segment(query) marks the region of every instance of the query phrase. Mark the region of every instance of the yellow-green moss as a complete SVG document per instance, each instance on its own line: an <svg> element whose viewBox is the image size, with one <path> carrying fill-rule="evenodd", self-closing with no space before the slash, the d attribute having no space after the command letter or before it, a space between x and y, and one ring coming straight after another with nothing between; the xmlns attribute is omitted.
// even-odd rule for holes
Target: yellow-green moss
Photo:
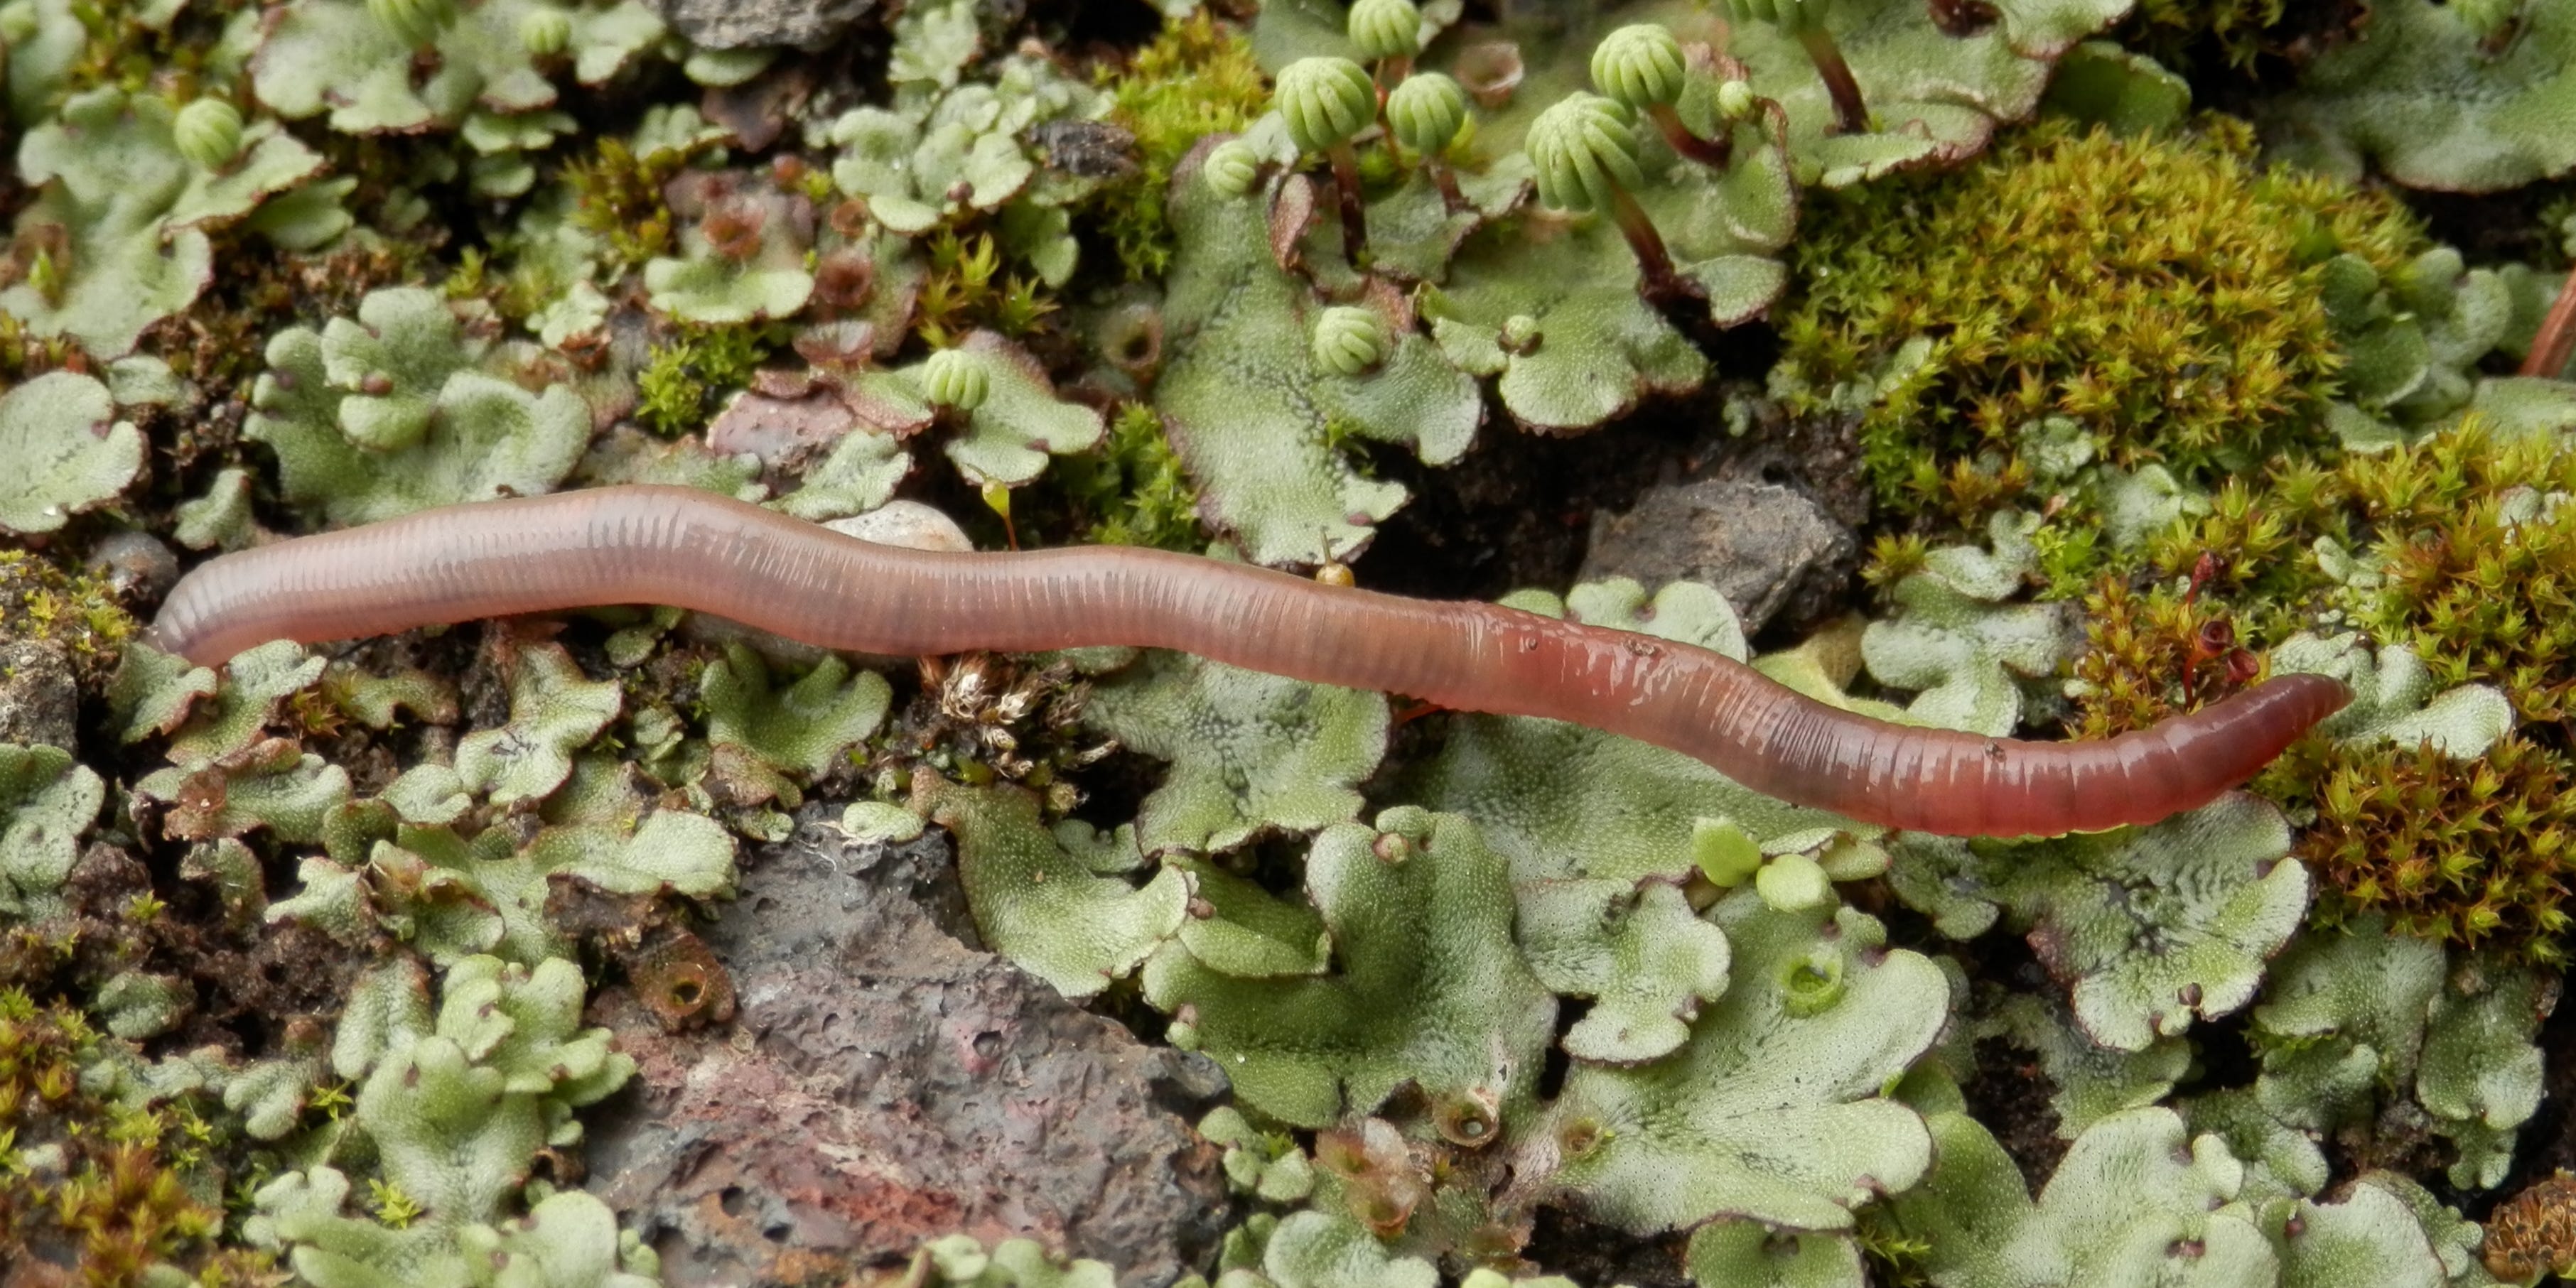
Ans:
<svg viewBox="0 0 2576 1288"><path fill-rule="evenodd" d="M102 681L139 625L117 602L103 579L89 574L68 572L42 557L23 550L0 550L0 640L43 640L59 645L71 655L85 688Z"/></svg>
<svg viewBox="0 0 2576 1288"><path fill-rule="evenodd" d="M928 269L915 302L915 333L934 348L952 346L975 328L990 328L1012 338L1027 335L1059 307L1037 280L1017 274L1003 275L1000 271L1003 261L993 236L983 233L961 238L954 230L944 230L928 242Z"/></svg>
<svg viewBox="0 0 2576 1288"><path fill-rule="evenodd" d="M2273 45L2273 30L2285 18L2286 0L2141 0L2126 26L2133 47L2176 69L2189 69L2197 60L2194 53L2205 46L2220 55L2231 68L2246 70Z"/></svg>
<svg viewBox="0 0 2576 1288"><path fill-rule="evenodd" d="M2357 616L2360 624L2383 641L2411 644L2443 686L2482 680L2502 688L2524 722L2563 723L2571 715L2571 690L2576 690L2576 506L2544 504L2543 496L2576 491L2576 460L2548 440L2498 443L2474 422L2412 450L2352 460L2341 472L2354 508L2373 531L2385 586Z"/></svg>
<svg viewBox="0 0 2576 1288"><path fill-rule="evenodd" d="M683 326L652 349L648 362L636 378L640 399L635 419L657 433L673 437L703 428L728 394L747 386L755 370L774 348L762 327L757 325Z"/></svg>
<svg viewBox="0 0 2576 1288"><path fill-rule="evenodd" d="M1173 244L1163 202L1173 167L1203 135L1242 131L1267 108L1268 85L1243 36L1202 11L1171 23L1112 80L1114 120L1135 134L1139 164L1135 173L1103 188L1093 200L1101 226L1111 238L1131 279L1159 277L1167 268Z"/></svg>
<svg viewBox="0 0 2576 1288"><path fill-rule="evenodd" d="M40 1273L48 1264L68 1273L63 1281L98 1288L123 1288L172 1271L208 1288L276 1281L270 1256L248 1250L215 1248L223 1213L194 1191L214 1180L202 1152L215 1133L183 1102L153 1110L129 1109L80 1090L80 1071L98 1057L99 1035L78 1010L60 1001L40 1007L24 991L0 987L0 1263ZM41 1149L58 1153L44 1168L31 1167L27 1156Z"/></svg>
<svg viewBox="0 0 2576 1288"><path fill-rule="evenodd" d="M564 166L563 177L574 193L573 224L601 238L614 260L631 267L672 252L674 219L663 197L663 186L692 160L702 147L664 149L640 158L623 139L608 135L598 139L591 156Z"/></svg>
<svg viewBox="0 0 2576 1288"><path fill-rule="evenodd" d="M2328 597L2374 639L2416 652L2441 686L2492 683L2513 703L2523 731L2475 760L2453 760L2411 747L2342 748L2315 738L2293 749L2257 780L2257 790L2318 817L2301 835L2300 852L2322 877L2321 916L2378 909L2406 934L2498 947L2543 963L2562 963L2576 810L2567 722L2576 698L2576 507L2541 505L2542 495L2576 490L2576 463L2546 439L2499 442L2475 418L2418 446L2337 464L2281 463L2258 481L2232 480L2217 493L2210 516L2178 525L2151 543L2149 560L2159 573L2186 575L2205 553L2209 575L2189 594L2172 574L2139 591L2127 575L2106 575L2086 598L2088 648L2074 668L2087 690L2076 702L2076 730L2094 738L2146 726L2229 688L2226 651L2209 649L2205 630L2221 622L2229 639L2262 648L2304 625ZM2377 571L2377 585L2343 589L2326 576L2309 549L2320 537L2334 540Z"/></svg>
<svg viewBox="0 0 2576 1288"><path fill-rule="evenodd" d="M2329 925L2354 912L2383 911L2397 932L2477 946L2492 945L2547 966L2565 965L2570 842L2576 839L2576 794L2568 791L2571 762L2566 754L2513 734L2475 760L2456 760L2427 750L2383 746L2354 751L2314 738L2292 749L2257 784L2294 805L2314 805L2317 820L2300 832L2296 852L2324 879L2316 919Z"/></svg>
<svg viewBox="0 0 2576 1288"><path fill-rule="evenodd" d="M2318 414L2341 361L2315 288L2316 266L2333 253L2350 250L2390 271L2422 245L2422 234L2395 203L2311 178L2263 173L2243 128L2220 120L2190 138L2125 138L2048 123L2019 134L1970 169L1928 180L1873 185L1820 200L1796 250L1800 295L1783 317L1785 383L1794 411L1824 415L1837 385L1871 379L1909 339L1930 338L1928 361L1863 415L1861 435L1868 472L1882 500L1905 513L1941 510L1970 521L2028 486L2015 438L2028 422L2063 415L2100 437L2117 464L2165 463L2191 478L2258 467L2278 451L2325 442Z"/></svg>
<svg viewBox="0 0 2576 1288"><path fill-rule="evenodd" d="M1093 543L1144 546L1183 551L1198 550L1205 538L1196 520L1197 494L1165 436L1161 418L1149 405L1128 404L1112 419L1107 437L1096 450L1058 460L1046 477L1047 485L1065 500L1073 523L1082 525L1082 539Z"/></svg>

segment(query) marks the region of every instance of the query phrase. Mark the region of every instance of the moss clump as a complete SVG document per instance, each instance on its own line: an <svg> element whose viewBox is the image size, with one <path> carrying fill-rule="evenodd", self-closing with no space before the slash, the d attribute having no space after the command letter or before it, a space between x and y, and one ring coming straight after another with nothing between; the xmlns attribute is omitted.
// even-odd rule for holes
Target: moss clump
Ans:
<svg viewBox="0 0 2576 1288"><path fill-rule="evenodd" d="M23 321L13 315L0 312L0 379L13 385L49 372L69 368L80 370L94 369L95 363L75 339L66 335L39 337L31 334Z"/></svg>
<svg viewBox="0 0 2576 1288"><path fill-rule="evenodd" d="M1876 380L1910 339L1929 338L1922 365L1889 381L1860 424L1867 469L1882 499L1903 513L1942 508L1968 520L2017 491L2029 473L2014 444L2024 425L2049 416L2070 418L2121 466L2162 462L2189 476L2257 467L2281 449L2325 441L2318 411L2342 362L2316 289L2317 265L2345 250L2393 270L2423 237L2395 203L2312 179L2262 173L2243 127L2221 123L2187 139L2126 139L2051 122L2025 132L1970 169L1929 180L1834 193L1797 244L1803 295L1783 319L1785 353L1775 380L1804 415L1833 411L1838 390Z"/></svg>
<svg viewBox="0 0 2576 1288"><path fill-rule="evenodd" d="M2124 603L2125 578L2111 578L2092 592L2094 652L2113 658L2104 675L2171 676L2173 634L2233 614L2236 632L2250 641L2273 642L2303 621L2302 606L2330 593L2352 622L2383 644L2405 645L2425 661L2439 687L2488 682L2505 692L2522 721L2561 725L2576 709L2576 508L2545 503L2548 495L2576 491L2576 462L2547 439L2500 441L2475 417L2416 446L2328 465L2280 461L2256 484L2232 477L2212 494L2209 514L2175 525L2147 541L2147 563L2164 578L2187 577L2207 559L2202 615L2187 624L2172 612L2177 593L2160 589L2136 602L2163 606L2161 624L2142 632L2110 611ZM2322 539L2352 553L2362 573L2352 587L2342 587L2309 551ZM2097 734L2138 726L2124 717L2084 726Z"/></svg>
<svg viewBox="0 0 2576 1288"><path fill-rule="evenodd" d="M683 324L668 339L654 347L645 368L636 376L640 402L635 417L646 427L665 436L675 437L702 428L729 394L747 386L759 365L775 348L760 325L696 326Z"/></svg>
<svg viewBox="0 0 2576 1288"><path fill-rule="evenodd" d="M2273 29L2283 23L2287 0L2141 0L2127 27L2130 45L2169 66L2189 70L2197 60L2196 53L2205 47L2219 54L2232 69L2247 70L2274 44Z"/></svg>
<svg viewBox="0 0 2576 1288"><path fill-rule="evenodd" d="M571 221L575 226L602 239L614 261L626 267L636 267L653 258L674 253L674 218L663 196L664 186L709 145L660 149L639 157L624 139L604 135L591 156L564 166L563 178L573 194Z"/></svg>
<svg viewBox="0 0 2576 1288"><path fill-rule="evenodd" d="M2123 578L2106 578L2086 598L2088 648L2073 669L2085 688L2076 705L2075 729L2080 737L2100 738L2153 724L2236 690L2252 677L2248 659L2236 646L2235 627L2225 608L2203 601L2198 595L2163 585L2139 593Z"/></svg>
<svg viewBox="0 0 2576 1288"><path fill-rule="evenodd" d="M223 1214L192 1191L211 1180L203 1150L216 1133L182 1101L158 1110L134 1110L80 1090L81 1071L100 1057L98 1034L79 1011L60 1001L41 1007L19 988L0 988L0 1263L29 1271L56 1270L60 1282L104 1288L142 1283L193 1282L210 1287L275 1281L270 1257L246 1250L215 1250Z"/></svg>
<svg viewBox="0 0 2576 1288"><path fill-rule="evenodd" d="M1167 269L1174 242L1163 204L1173 167L1203 135L1245 130L1268 106L1269 88L1245 38L1202 11L1171 23L1112 80L1113 119L1135 135L1139 164L1134 174L1101 189L1096 198L1102 222L1132 280L1158 277Z"/></svg>
<svg viewBox="0 0 2576 1288"><path fill-rule="evenodd" d="M2475 418L2412 448L2346 459L2335 467L2282 463L2256 485L2234 480L2215 495L2209 516L2176 525L2149 544L2149 561L2174 578L2139 592L2125 575L2104 578L2087 598L2089 647L2074 669L2087 690L2076 701L2078 731L2093 738L2138 728L2224 693L2255 671L2236 645L2277 643L2325 596L2376 641L2406 647L2424 660L2438 687L2491 683L2513 704L2527 731L2473 761L2407 747L2344 748L2313 738L2267 769L2256 789L2294 807L2314 806L2319 820L2302 834L2301 853L2330 883L2324 913L2381 910L2406 934L2494 946L2541 963L2561 964L2576 815L2566 723L2576 698L2576 507L2545 505L2543 496L2576 490L2576 463L2545 439L2499 442ZM2322 539L2353 553L2350 585L2330 576L2309 548Z"/></svg>
<svg viewBox="0 0 2576 1288"><path fill-rule="evenodd" d="M2576 510L2548 504L2548 495L2576 490L2576 462L2547 439L2500 441L2476 417L2421 444L2333 464L2280 460L2256 482L2236 476L2210 495L2209 513L2172 526L2145 542L2146 565L2166 579L2189 576L2206 561L2207 583L2199 592L2208 608L2189 623L2174 611L2180 594L2167 588L2131 597L2125 575L2098 582L2088 597L2096 652L2110 673L2170 676L2176 635L2234 613L2237 634L2270 643L2303 619L2303 605L2332 593L2354 623L2384 644L2405 644L2430 666L2437 684L2493 683L2512 701L2521 720L2562 724L2576 710ZM2362 583L2345 589L2323 569L2311 549L2322 539L2354 554ZM2162 616L2143 629L2121 613L2127 604L2150 606ZM2096 734L2139 726L2143 721L2089 719L2084 728Z"/></svg>
<svg viewBox="0 0 2576 1288"><path fill-rule="evenodd" d="M2373 529L2382 585L2355 617L2381 641L2410 644L2427 663L2440 686L2484 680L2503 689L2524 722L2563 723L2571 715L2571 691L2576 689L2576 507L2547 504L2544 497L2576 490L2576 461L2542 439L2500 444L2475 423L2409 450L2351 460L2340 473L2353 507Z"/></svg>
<svg viewBox="0 0 2576 1288"><path fill-rule="evenodd" d="M1003 260L992 235L981 233L965 238L948 229L928 242L929 269L916 300L915 333L934 349L951 346L975 329L992 329L1015 339L1027 335L1059 307L1035 278L1000 272Z"/></svg>
<svg viewBox="0 0 2576 1288"><path fill-rule="evenodd" d="M2502 950L2552 968L2564 965L2571 841L2576 841L2576 794L2568 791L2570 759L2518 735L2506 738L2480 759L2455 760L2426 749L2386 747L2351 749L2311 738L2287 754L2258 781L2258 789L2316 807L2317 821L2300 833L2297 853L2330 882L2316 914L2321 925L2361 912L2384 911L2397 932Z"/></svg>
<svg viewBox="0 0 2576 1288"><path fill-rule="evenodd" d="M1147 404L1128 404L1112 418L1107 436L1096 450L1059 460L1046 476L1065 501L1086 542L1143 546L1182 551L1197 550L1205 539L1196 519L1198 496L1165 436L1162 418Z"/></svg>
<svg viewBox="0 0 2576 1288"><path fill-rule="evenodd" d="M72 657L84 688L96 688L113 668L125 644L139 629L136 620L119 605L104 578L89 574L68 572L43 558L23 550L0 550L0 642L23 640L48 641L62 648Z"/></svg>

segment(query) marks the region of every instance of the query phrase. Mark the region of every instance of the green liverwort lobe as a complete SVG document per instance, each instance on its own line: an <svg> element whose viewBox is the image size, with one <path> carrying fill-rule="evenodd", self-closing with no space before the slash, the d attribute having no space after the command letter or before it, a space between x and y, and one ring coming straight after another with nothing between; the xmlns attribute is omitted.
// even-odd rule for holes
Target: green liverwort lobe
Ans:
<svg viewBox="0 0 2576 1288"><path fill-rule="evenodd" d="M1830 878L1815 860L1803 854L1790 853L1771 858L1758 872L1755 883L1759 896L1774 909L1785 912L1802 912L1825 905L1834 897Z"/></svg>
<svg viewBox="0 0 2576 1288"><path fill-rule="evenodd" d="M1735 23L1765 22L1798 39L1807 50L1834 103L1838 130L1843 133L1862 133L1868 129L1868 113L1855 77L1823 22L1830 0L1724 0L1728 13Z"/></svg>
<svg viewBox="0 0 2576 1288"><path fill-rule="evenodd" d="M1310 57L1291 63L1278 74L1273 99L1293 141L1302 152L1323 153L1331 163L1342 221L1346 254L1356 267L1363 256L1366 234L1357 160L1349 141L1375 120L1377 97L1375 82L1358 64L1344 58Z"/></svg>
<svg viewBox="0 0 2576 1288"><path fill-rule="evenodd" d="M1646 182L1638 161L1639 146L1626 110L1612 100L1580 91L1545 110L1530 127L1524 146L1535 170L1539 198L1549 207L1581 213L1606 210L1618 224L1639 261L1643 289L1648 296L1663 297L1681 292L1662 238L1630 192Z"/></svg>
<svg viewBox="0 0 2576 1288"><path fill-rule="evenodd" d="M1707 140L1691 132L1674 109L1687 83L1688 61L1680 42L1662 24L1633 24L1613 31L1595 48L1590 65L1591 78L1604 95L1651 120L1677 153L1709 165L1723 168L1729 159L1731 139Z"/></svg>

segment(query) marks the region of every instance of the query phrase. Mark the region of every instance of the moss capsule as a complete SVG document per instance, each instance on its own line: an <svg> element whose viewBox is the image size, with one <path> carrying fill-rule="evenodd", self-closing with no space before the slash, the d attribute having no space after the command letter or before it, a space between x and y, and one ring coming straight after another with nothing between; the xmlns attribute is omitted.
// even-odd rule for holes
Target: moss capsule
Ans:
<svg viewBox="0 0 2576 1288"><path fill-rule="evenodd" d="M1277 76L1273 100L1294 142L1301 151L1319 153L1345 143L1373 121L1376 103L1374 84L1366 71L1349 59L1333 57L1309 57L1289 64Z"/></svg>
<svg viewBox="0 0 2576 1288"><path fill-rule="evenodd" d="M1647 23L1626 26L1613 31L1595 47L1590 63L1591 78L1601 93L1630 108L1640 110L1652 105L1674 103L1685 86L1686 61L1679 41L1663 25Z"/></svg>
<svg viewBox="0 0 2576 1288"><path fill-rule="evenodd" d="M1450 77L1436 73L1419 73L1404 80L1389 94L1386 109L1389 127L1402 144L1427 157L1436 157L1452 145L1467 121L1466 92Z"/></svg>
<svg viewBox="0 0 2576 1288"><path fill-rule="evenodd" d="M1202 171L1210 185L1219 193L1230 198L1240 199L1250 194L1259 179L1260 158L1251 145L1241 139L1232 139L1218 145L1206 155Z"/></svg>
<svg viewBox="0 0 2576 1288"><path fill-rule="evenodd" d="M934 352L924 364L922 381L925 399L935 406L953 407L962 412L972 412L984 404L990 392L990 377L982 361L974 355L955 349Z"/></svg>
<svg viewBox="0 0 2576 1288"><path fill-rule="evenodd" d="M1412 0L1354 0L1347 13L1346 30L1353 45L1362 58L1372 61L1394 58L1409 58L1420 50L1420 14Z"/></svg>
<svg viewBox="0 0 2576 1288"><path fill-rule="evenodd" d="M244 126L240 112L230 103L219 99L202 98L188 104L177 113L172 124L174 143L181 155L198 168L209 170L217 169L232 160L240 150Z"/></svg>
<svg viewBox="0 0 2576 1288"><path fill-rule="evenodd" d="M1312 352L1318 367L1346 376L1358 376L1381 364L1390 353L1393 343L1384 320L1372 309L1353 306L1338 306L1325 309L1318 317L1312 336Z"/></svg>

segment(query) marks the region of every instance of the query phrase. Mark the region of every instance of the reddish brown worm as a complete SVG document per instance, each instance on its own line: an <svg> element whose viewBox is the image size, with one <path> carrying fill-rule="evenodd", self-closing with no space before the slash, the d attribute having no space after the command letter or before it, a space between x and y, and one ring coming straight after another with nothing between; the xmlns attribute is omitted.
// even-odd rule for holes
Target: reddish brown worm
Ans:
<svg viewBox="0 0 2576 1288"><path fill-rule="evenodd" d="M2245 779L2348 698L2328 677L2289 675L2152 728L2096 742L2030 742L1882 723L1810 699L1707 649L1480 603L1430 602L1335 586L1265 569L1139 548L1085 547L1022 553L935 553L881 546L713 494L677 487L623 486L452 507L222 556L195 569L172 591L147 639L202 665L276 638L315 643L488 617L614 604L666 604L720 615L815 646L900 656L1118 645L1169 648L1296 679L1414 696L1448 708L1565 720L1683 752L1760 793L1890 827L1956 835L2049 835L2149 822L2204 804Z"/></svg>

